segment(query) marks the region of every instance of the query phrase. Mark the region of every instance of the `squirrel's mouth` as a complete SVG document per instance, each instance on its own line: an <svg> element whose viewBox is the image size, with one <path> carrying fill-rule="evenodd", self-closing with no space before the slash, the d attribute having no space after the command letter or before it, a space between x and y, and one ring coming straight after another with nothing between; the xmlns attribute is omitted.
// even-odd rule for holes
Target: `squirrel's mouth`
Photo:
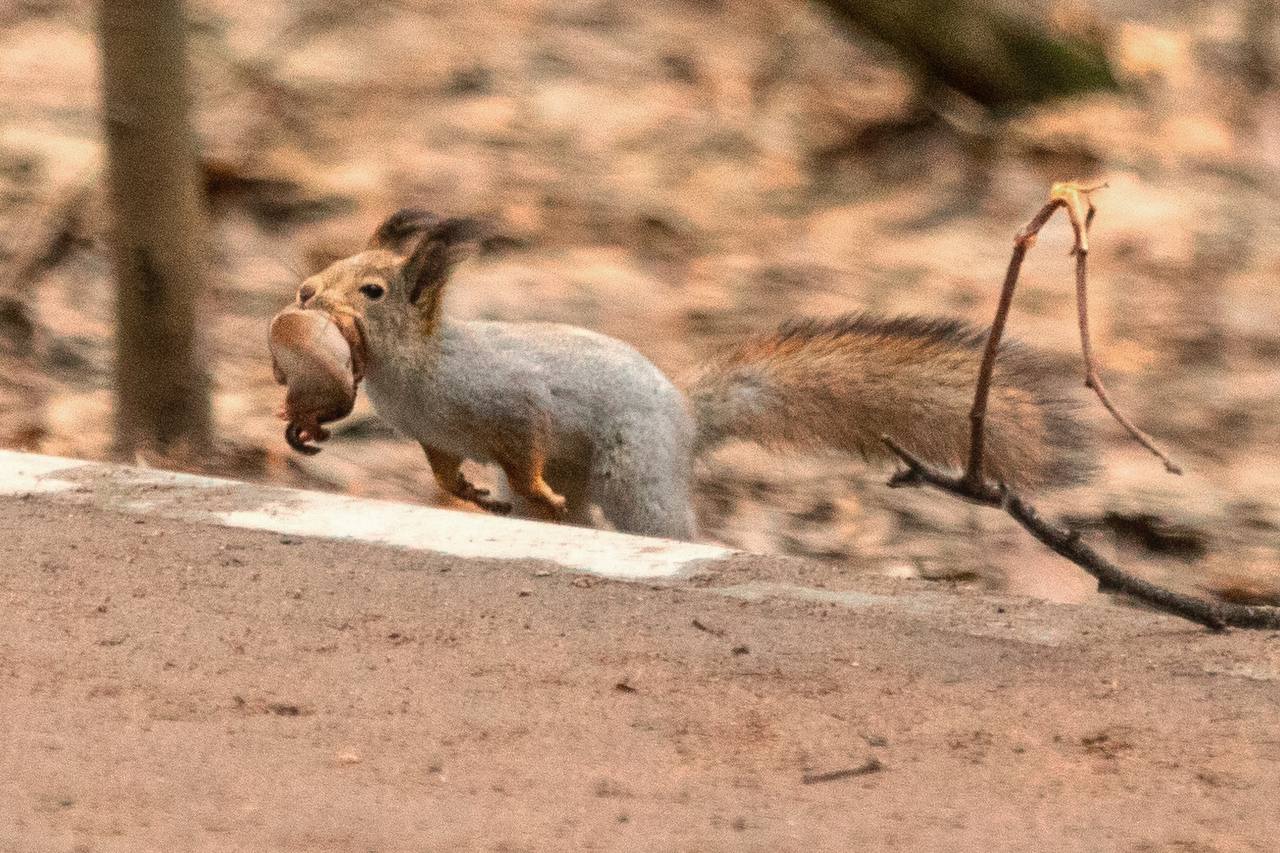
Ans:
<svg viewBox="0 0 1280 853"><path fill-rule="evenodd" d="M355 385L358 387L364 376L367 362L367 336L363 319L353 312L346 312L324 311L334 323L346 341L351 352L352 370Z"/></svg>

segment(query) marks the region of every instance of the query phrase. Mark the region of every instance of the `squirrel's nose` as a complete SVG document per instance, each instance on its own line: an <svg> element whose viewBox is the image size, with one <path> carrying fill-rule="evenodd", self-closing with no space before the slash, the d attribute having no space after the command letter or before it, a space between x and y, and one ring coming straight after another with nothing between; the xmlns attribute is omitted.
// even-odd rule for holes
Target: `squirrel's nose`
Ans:
<svg viewBox="0 0 1280 853"><path fill-rule="evenodd" d="M307 303L315 296L316 290L313 285L303 284L298 291L298 303L300 307L306 307Z"/></svg>

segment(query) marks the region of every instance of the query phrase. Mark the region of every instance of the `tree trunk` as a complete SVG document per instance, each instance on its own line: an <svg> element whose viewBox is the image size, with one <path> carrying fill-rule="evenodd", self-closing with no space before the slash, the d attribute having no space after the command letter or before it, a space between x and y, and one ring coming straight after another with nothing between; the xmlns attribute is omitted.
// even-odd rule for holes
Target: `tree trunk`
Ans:
<svg viewBox="0 0 1280 853"><path fill-rule="evenodd" d="M184 12L182 0L99 0L99 23L113 251L117 285L116 407L116 451L129 458L143 448L170 455L199 450L210 438L209 378L200 348L197 309L203 286L205 258L202 205L191 129L189 124Z"/></svg>

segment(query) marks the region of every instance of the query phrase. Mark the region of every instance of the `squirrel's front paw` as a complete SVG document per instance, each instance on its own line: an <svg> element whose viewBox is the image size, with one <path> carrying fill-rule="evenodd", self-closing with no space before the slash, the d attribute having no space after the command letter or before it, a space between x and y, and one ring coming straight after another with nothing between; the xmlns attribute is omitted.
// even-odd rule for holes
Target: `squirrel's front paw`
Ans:
<svg viewBox="0 0 1280 853"><path fill-rule="evenodd" d="M512 509L512 505L508 502L490 498L488 489L476 487L469 482L463 481L456 494L457 497L475 504L488 512L500 515L508 515Z"/></svg>

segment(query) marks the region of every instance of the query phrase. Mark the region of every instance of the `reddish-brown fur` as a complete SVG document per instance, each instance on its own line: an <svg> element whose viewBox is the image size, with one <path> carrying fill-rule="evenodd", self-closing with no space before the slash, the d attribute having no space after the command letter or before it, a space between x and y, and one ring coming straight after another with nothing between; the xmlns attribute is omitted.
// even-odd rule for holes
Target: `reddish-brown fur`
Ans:
<svg viewBox="0 0 1280 853"><path fill-rule="evenodd" d="M687 388L700 426L699 445L704 450L730 438L753 440L768 446L842 450L875 459L887 456L881 437L887 435L927 459L943 465L962 467L968 451L970 409L985 332L960 322L909 318L889 319L859 313L829 320L791 322L772 334L752 339L712 360ZM1036 353L1016 344L1005 344L998 355L988 414L986 454L989 475L1012 486L1029 487L1068 483L1084 478L1090 468L1084 435L1072 415L1076 404L1062 394L1063 384Z"/></svg>

